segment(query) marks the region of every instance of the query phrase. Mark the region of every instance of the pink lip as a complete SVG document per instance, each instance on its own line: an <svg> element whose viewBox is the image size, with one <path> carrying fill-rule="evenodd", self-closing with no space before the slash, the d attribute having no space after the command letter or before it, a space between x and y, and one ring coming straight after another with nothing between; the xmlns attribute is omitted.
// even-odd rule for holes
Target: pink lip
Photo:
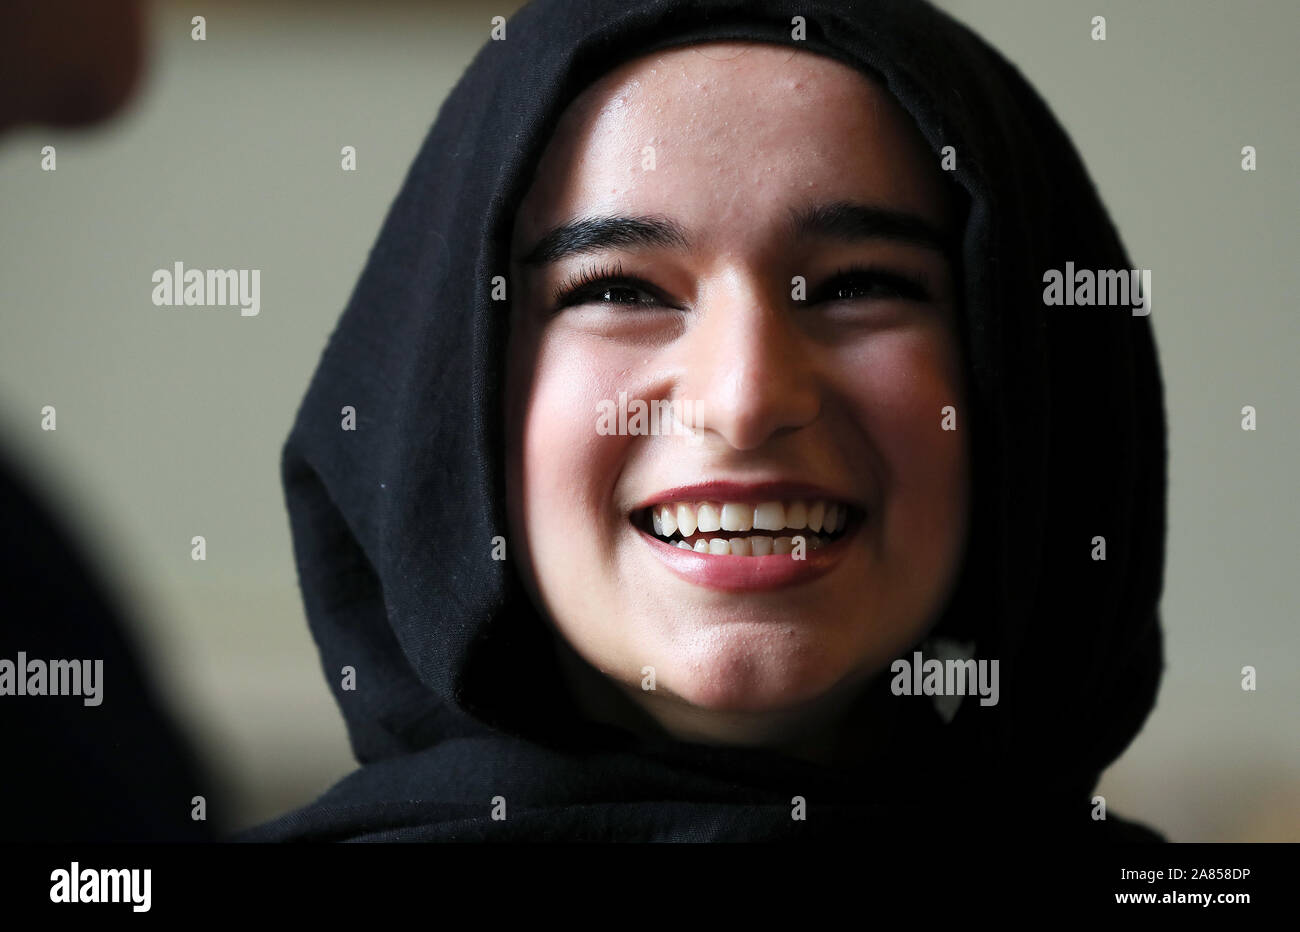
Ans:
<svg viewBox="0 0 1300 932"><path fill-rule="evenodd" d="M809 582L829 572L839 561L847 550L847 545L856 535L857 527L849 527L843 536L817 550L808 550L802 559L795 560L790 554L757 557L707 554L684 549L666 543L641 529L635 529L648 542L653 553L676 575L690 583L721 591L757 591L781 588Z"/></svg>

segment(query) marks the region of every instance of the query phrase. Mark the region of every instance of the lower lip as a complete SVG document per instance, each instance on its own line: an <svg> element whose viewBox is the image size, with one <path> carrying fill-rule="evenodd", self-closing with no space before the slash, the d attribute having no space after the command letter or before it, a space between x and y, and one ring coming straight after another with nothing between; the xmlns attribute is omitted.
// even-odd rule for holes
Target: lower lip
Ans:
<svg viewBox="0 0 1300 932"><path fill-rule="evenodd" d="M840 561L858 528L853 526L848 533L816 550L806 550L803 559L795 559L790 554L755 556L718 555L702 553L668 544L639 528L634 529L648 542L654 555L664 563L670 571L688 582L708 588L725 591L757 591L775 589L807 583L826 574Z"/></svg>

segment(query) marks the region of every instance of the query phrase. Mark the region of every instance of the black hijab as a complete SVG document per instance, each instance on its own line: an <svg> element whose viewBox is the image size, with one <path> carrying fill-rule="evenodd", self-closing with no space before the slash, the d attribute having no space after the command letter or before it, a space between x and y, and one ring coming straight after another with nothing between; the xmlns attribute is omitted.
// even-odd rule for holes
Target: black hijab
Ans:
<svg viewBox="0 0 1300 932"><path fill-rule="evenodd" d="M315 802L242 836L254 840L746 840L819 837L957 818L1080 838L1151 836L1112 815L1097 821L1091 795L1101 772L1133 739L1152 707L1163 666L1157 609L1163 570L1166 458L1162 390L1149 319L1120 308L1044 307L1042 274L1049 269L1129 269L1132 264L1069 138L1019 71L965 27L922 2L809 0L794 11L806 19L806 39L792 39L792 6L775 0L536 0L508 21L505 41L488 41L446 99L394 203L351 300L329 341L284 450L283 472L300 580L310 624L361 767ZM961 252L974 497L970 548L955 597L935 632L975 641L978 656L1001 660L1001 699L994 707L966 701L946 725L927 700L894 699L895 721L867 766L823 767L765 750L708 747L583 721L563 687L548 632L509 562L490 559L492 538L506 535L503 395L507 305L492 300L492 277L509 275L511 222L560 113L581 90L611 68L656 48L721 39L769 41L828 55L871 74L901 103L936 154L952 145L966 216ZM344 405L356 408L356 431L341 430ZM864 694L864 702L880 699L888 670ZM794 796L806 799L807 820L790 818ZM1096 536L1106 538L1106 560L1091 558ZM343 689L345 666L355 670L355 689ZM491 817L499 796L507 818Z"/></svg>

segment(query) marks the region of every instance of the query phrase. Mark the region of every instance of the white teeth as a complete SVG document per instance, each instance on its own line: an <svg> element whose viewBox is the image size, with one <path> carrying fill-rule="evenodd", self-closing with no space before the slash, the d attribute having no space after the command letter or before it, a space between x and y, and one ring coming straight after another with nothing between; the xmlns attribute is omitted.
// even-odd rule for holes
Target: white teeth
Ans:
<svg viewBox="0 0 1300 932"><path fill-rule="evenodd" d="M823 520L823 529L828 532L834 531L840 509L838 505L833 503L828 503Z"/></svg>
<svg viewBox="0 0 1300 932"><path fill-rule="evenodd" d="M745 557L754 556L788 555L794 552L802 541L804 552L819 550L828 543L825 539L817 535L800 535L786 536L774 538L763 535L749 537L700 539L693 545L685 541L679 541L674 544L676 548L708 555Z"/></svg>
<svg viewBox="0 0 1300 932"><path fill-rule="evenodd" d="M676 520L679 532L685 537L690 536L696 532L697 526L696 516L694 508L690 505L682 503L677 505L676 510Z"/></svg>
<svg viewBox="0 0 1300 932"><path fill-rule="evenodd" d="M813 502L809 507L807 511L807 524L810 529L815 532L820 532L823 528L823 521L826 505L824 501L819 500Z"/></svg>
<svg viewBox="0 0 1300 932"><path fill-rule="evenodd" d="M721 516L721 529L729 531L750 531L753 527L754 510L749 506L731 503L722 505Z"/></svg>
<svg viewBox="0 0 1300 932"><path fill-rule="evenodd" d="M784 505L779 502L763 502L754 509L753 528L764 530L782 530L785 526L786 517Z"/></svg>
<svg viewBox="0 0 1300 932"><path fill-rule="evenodd" d="M665 537L670 536L676 532L678 526L676 516L676 509L671 506L663 506L659 511L659 520L662 527L662 533Z"/></svg>
<svg viewBox="0 0 1300 932"><path fill-rule="evenodd" d="M770 501L756 505L722 502L675 502L651 507L649 516L655 536L690 538L698 533L766 531L798 531L807 528L810 533L803 535L808 549L817 549L831 542L816 535L837 533L845 528L849 515L848 506L822 500ZM746 538L706 538L693 542L668 540L679 547L702 553L763 556L775 553L789 553L790 549L782 550L778 546L789 547L794 535L778 537L756 534Z"/></svg>

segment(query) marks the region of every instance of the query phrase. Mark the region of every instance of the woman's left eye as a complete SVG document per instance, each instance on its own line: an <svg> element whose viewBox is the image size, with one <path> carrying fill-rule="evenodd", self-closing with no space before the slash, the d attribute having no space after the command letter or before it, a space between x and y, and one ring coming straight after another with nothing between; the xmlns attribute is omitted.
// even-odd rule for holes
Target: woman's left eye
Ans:
<svg viewBox="0 0 1300 932"><path fill-rule="evenodd" d="M855 267L835 273L812 296L812 303L823 301L875 299L899 299L924 302L931 300L930 292L921 281L904 274L887 270Z"/></svg>

